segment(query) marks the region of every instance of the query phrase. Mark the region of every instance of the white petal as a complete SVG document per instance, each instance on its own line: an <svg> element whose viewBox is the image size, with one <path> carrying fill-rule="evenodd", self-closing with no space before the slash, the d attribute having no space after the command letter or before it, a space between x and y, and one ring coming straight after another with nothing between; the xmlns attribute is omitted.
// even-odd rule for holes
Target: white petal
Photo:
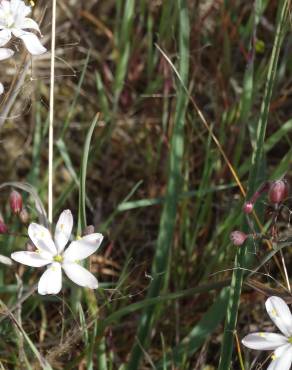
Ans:
<svg viewBox="0 0 292 370"><path fill-rule="evenodd" d="M64 256L65 261L69 261L73 262L85 259L86 258L95 252L99 247L103 239L103 235L98 233L92 233L94 234L90 234L83 237L79 240L73 241L65 251L63 256Z"/></svg>
<svg viewBox="0 0 292 370"><path fill-rule="evenodd" d="M10 258L2 255L0 255L0 262L7 265L12 265L13 262L12 261Z"/></svg>
<svg viewBox="0 0 292 370"><path fill-rule="evenodd" d="M15 18L19 18L27 16L31 12L31 8L30 7L25 5L24 1L20 0L11 0L10 3L10 8Z"/></svg>
<svg viewBox="0 0 292 370"><path fill-rule="evenodd" d="M275 296L273 296L268 298L265 305L266 305L266 309L271 319L274 323L284 335L288 337L292 336L292 316L288 306L285 302L284 300L279 297Z"/></svg>
<svg viewBox="0 0 292 370"><path fill-rule="evenodd" d="M280 334L273 333L259 332L260 333L255 333L245 336L242 340L243 345L249 348L259 350L273 350L285 344L287 344L287 338L284 336Z"/></svg>
<svg viewBox="0 0 292 370"><path fill-rule="evenodd" d="M4 46L11 38L11 31L8 29L4 29L0 31L0 46Z"/></svg>
<svg viewBox="0 0 292 370"><path fill-rule="evenodd" d="M76 263L63 263L63 265L62 266L68 278L78 285L85 287L87 287L93 289L97 289L98 287L98 282L94 275L89 272L88 270Z"/></svg>
<svg viewBox="0 0 292 370"><path fill-rule="evenodd" d="M35 252L25 251L18 251L20 252L15 252L11 254L11 258L16 261L25 265L33 267L41 267L46 265L52 262L52 260L48 254Z"/></svg>
<svg viewBox="0 0 292 370"><path fill-rule="evenodd" d="M4 60L10 58L14 53L14 51L8 48L0 48L0 60Z"/></svg>
<svg viewBox="0 0 292 370"><path fill-rule="evenodd" d="M2 0L0 4L1 11L2 11L6 13L10 11L10 1L6 0Z"/></svg>
<svg viewBox="0 0 292 370"><path fill-rule="evenodd" d="M33 29L39 32L40 34L40 30L38 25L33 19L29 18L24 18L22 21L17 24L17 28L22 29Z"/></svg>
<svg viewBox="0 0 292 370"><path fill-rule="evenodd" d="M24 43L26 47L30 54L35 55L40 55L46 52L46 48L43 46L38 38L35 34L14 28L12 32L15 36L21 39Z"/></svg>
<svg viewBox="0 0 292 370"><path fill-rule="evenodd" d="M52 263L42 275L39 281L38 286L38 293L42 295L49 294L57 294L60 292L62 285L62 276L61 265L58 263Z"/></svg>
<svg viewBox="0 0 292 370"><path fill-rule="evenodd" d="M4 90L4 87L2 83L0 83L0 95L3 94Z"/></svg>
<svg viewBox="0 0 292 370"><path fill-rule="evenodd" d="M276 350L272 356L272 361L269 366L267 370L289 370L291 366L292 362L292 348L291 344L287 344L283 346L282 346L277 349Z"/></svg>
<svg viewBox="0 0 292 370"><path fill-rule="evenodd" d="M55 242L59 253L61 253L64 249L70 238L73 226L73 218L72 214L70 210L64 210L61 214L57 223L55 231Z"/></svg>
<svg viewBox="0 0 292 370"><path fill-rule="evenodd" d="M53 256L57 254L57 250L55 245L52 239L51 234L48 229L41 225L35 223L31 223L29 226L28 230L28 234L33 243L38 250L47 252Z"/></svg>

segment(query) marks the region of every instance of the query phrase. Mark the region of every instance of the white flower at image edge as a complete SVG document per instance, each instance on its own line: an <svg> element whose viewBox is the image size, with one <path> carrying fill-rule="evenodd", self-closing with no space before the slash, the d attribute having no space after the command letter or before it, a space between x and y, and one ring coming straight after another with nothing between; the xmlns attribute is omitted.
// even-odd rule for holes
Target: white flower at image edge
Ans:
<svg viewBox="0 0 292 370"><path fill-rule="evenodd" d="M35 34L31 32L25 31L25 29L31 29L37 31L40 35L40 30L38 25L33 19L25 17L31 13L31 7L25 5L24 1L20 0L0 0L0 39L6 39L9 41L13 35L23 41L28 51L33 55L38 55L42 54L46 52L46 48L42 45L38 38Z"/></svg>
<svg viewBox="0 0 292 370"><path fill-rule="evenodd" d="M288 306L282 298L275 296L273 296L268 298L265 304L267 312L274 323L282 333L282 334L266 332L259 332L250 334L243 338L242 342L246 347L257 350L269 350L274 351L273 355L271 356L272 360L267 370L289 370L292 363L292 316Z"/></svg>
<svg viewBox="0 0 292 370"><path fill-rule="evenodd" d="M8 48L4 48L1 46L3 46L8 42L10 38L4 35L2 35L2 38L0 35L0 61L10 58L14 53L14 51ZM3 94L4 90L3 84L0 81L0 95ZM0 33L1 35L1 31Z"/></svg>
<svg viewBox="0 0 292 370"><path fill-rule="evenodd" d="M92 233L70 243L66 250L65 249L71 235L73 224L73 217L70 210L66 210L61 213L55 229L54 241L52 238L50 231L43 226L35 223L30 224L28 230L28 234L31 240L37 249L36 251L25 251L15 252L11 254L11 258L20 263L33 267L40 267L48 265L47 269L42 275L38 284L38 293L43 295L48 294L58 294L62 286L62 268L69 279L78 285L94 289L98 288L98 282L94 275L78 263L93 254L99 247L103 239L102 233Z"/></svg>

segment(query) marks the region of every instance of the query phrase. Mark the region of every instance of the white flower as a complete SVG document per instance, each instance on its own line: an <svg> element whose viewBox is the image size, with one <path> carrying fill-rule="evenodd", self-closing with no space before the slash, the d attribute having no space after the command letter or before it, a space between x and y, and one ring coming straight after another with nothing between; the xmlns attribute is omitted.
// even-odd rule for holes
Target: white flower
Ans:
<svg viewBox="0 0 292 370"><path fill-rule="evenodd" d="M9 40L9 38L5 37L5 35L1 36L3 37L0 36L0 61L3 60L7 59L13 55L14 53L14 51L8 48L4 48L1 46L4 46ZM4 88L2 83L0 83L0 95L3 94L4 90ZM1 31L0 33L1 35Z"/></svg>
<svg viewBox="0 0 292 370"><path fill-rule="evenodd" d="M38 38L35 34L31 32L25 31L25 29L32 29L40 33L40 30L38 25L33 19L25 17L31 12L31 8L25 5L24 1L20 0L0 0L0 40L3 39L11 40L12 34L16 37L21 39L24 43L28 51L33 55L39 55L45 52L46 48L41 44Z"/></svg>
<svg viewBox="0 0 292 370"><path fill-rule="evenodd" d="M79 261L83 260L95 252L98 248L103 240L103 236L98 233L89 234L75 241L71 242L67 249L63 250L69 241L73 225L73 218L70 210L66 210L61 213L55 229L54 242L49 230L43 226L35 223L30 224L28 230L28 234L31 240L37 248L36 252L26 251L16 252L12 253L11 258L20 263L33 267L40 267L48 265L48 267L41 277L38 284L38 293L43 295L46 294L57 294L61 290L62 284L62 267L68 278L78 285L94 289L98 288L98 281L90 272L79 264Z"/></svg>
<svg viewBox="0 0 292 370"><path fill-rule="evenodd" d="M261 332L250 334L243 338L242 343L249 348L259 350L273 350L272 361L267 370L289 370L292 363L292 316L288 306L287 305L284 300L276 296L273 296L268 298L265 304L266 305L266 309L271 319L283 334L265 332Z"/></svg>

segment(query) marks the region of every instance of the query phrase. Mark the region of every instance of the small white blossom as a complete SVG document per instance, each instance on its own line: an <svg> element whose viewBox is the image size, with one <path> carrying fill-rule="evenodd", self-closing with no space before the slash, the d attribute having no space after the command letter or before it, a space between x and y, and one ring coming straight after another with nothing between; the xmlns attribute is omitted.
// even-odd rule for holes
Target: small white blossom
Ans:
<svg viewBox="0 0 292 370"><path fill-rule="evenodd" d="M259 350L273 350L272 361L267 370L289 370L292 363L292 316L288 306L287 305L284 300L276 296L272 296L267 299L265 306L270 317L274 324L278 327L282 334L266 332L259 332L250 334L243 338L242 343L249 348Z"/></svg>
<svg viewBox="0 0 292 370"><path fill-rule="evenodd" d="M14 53L14 51L8 48L4 48L1 46L4 46L9 40L9 38L5 37L5 35L1 36L3 37L0 36L0 61L3 60L10 58ZM0 95L3 94L4 90L3 84L0 81ZM1 35L1 31L0 33Z"/></svg>
<svg viewBox="0 0 292 370"><path fill-rule="evenodd" d="M43 226L35 223L30 224L28 230L28 234L31 240L37 249L35 252L27 251L16 252L12 253L11 258L20 263L33 267L37 267L48 266L46 270L41 277L38 284L38 293L43 295L46 294L58 294L62 286L62 268L69 279L78 285L94 289L98 288L98 281L90 272L78 263L94 253L99 247L103 239L102 234L94 233L85 236L75 241L71 242L67 249L65 250L70 238L73 226L73 217L70 210L66 210L61 213L55 229L54 241L49 230Z"/></svg>
<svg viewBox="0 0 292 370"><path fill-rule="evenodd" d="M33 55L39 55L45 52L46 48L40 43L39 38L35 34L31 32L25 31L25 29L32 29L36 31L40 34L40 30L38 24L32 19L27 17L31 12L31 7L25 5L24 1L20 0L1 0L0 5L0 39L6 39L9 41L13 35L23 41L28 51Z"/></svg>

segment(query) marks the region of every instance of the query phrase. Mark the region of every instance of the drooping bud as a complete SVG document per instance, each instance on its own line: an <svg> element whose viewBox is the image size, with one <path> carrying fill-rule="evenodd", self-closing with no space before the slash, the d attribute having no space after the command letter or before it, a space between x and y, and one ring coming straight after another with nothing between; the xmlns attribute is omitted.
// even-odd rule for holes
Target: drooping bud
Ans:
<svg viewBox="0 0 292 370"><path fill-rule="evenodd" d="M29 214L26 208L24 208L20 211L19 216L19 218L22 223L24 224L28 224L29 220L30 219Z"/></svg>
<svg viewBox="0 0 292 370"><path fill-rule="evenodd" d="M8 230L8 228L4 221L4 220L1 214L0 215L0 234L7 234Z"/></svg>
<svg viewBox="0 0 292 370"><path fill-rule="evenodd" d="M9 197L10 205L11 209L14 214L18 214L21 212L22 208L22 197L20 193L15 190L13 190L10 194L10 199Z"/></svg>
<svg viewBox="0 0 292 370"><path fill-rule="evenodd" d="M287 181L283 179L280 179L282 180L273 181L270 187L269 193L268 196L270 202L274 204L278 204L280 203L288 196L289 188Z"/></svg>
<svg viewBox="0 0 292 370"><path fill-rule="evenodd" d="M253 205L254 206L252 202L250 201L248 201L244 203L243 208L244 213L248 214L252 213L253 209Z"/></svg>
<svg viewBox="0 0 292 370"><path fill-rule="evenodd" d="M248 235L243 232L236 230L237 231L233 231L230 235L230 239L234 245L239 246L240 246L244 243L248 236Z"/></svg>

